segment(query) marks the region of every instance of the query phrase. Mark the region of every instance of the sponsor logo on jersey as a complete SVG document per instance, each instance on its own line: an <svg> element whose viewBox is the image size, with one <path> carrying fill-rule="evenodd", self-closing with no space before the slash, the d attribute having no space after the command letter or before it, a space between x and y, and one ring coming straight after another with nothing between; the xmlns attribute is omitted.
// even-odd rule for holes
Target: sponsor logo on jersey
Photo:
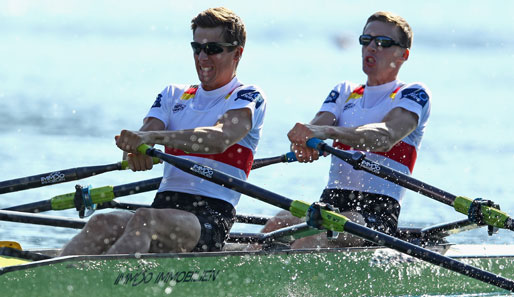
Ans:
<svg viewBox="0 0 514 297"><path fill-rule="evenodd" d="M162 94L158 94L154 103L151 108L157 108L161 107L161 104Z"/></svg>
<svg viewBox="0 0 514 297"><path fill-rule="evenodd" d="M345 105L343 109L343 112L356 106L355 105L354 103L349 103Z"/></svg>
<svg viewBox="0 0 514 297"><path fill-rule="evenodd" d="M186 106L185 104L177 103L173 108L172 110L174 114L175 113L176 113L184 109Z"/></svg>
<svg viewBox="0 0 514 297"><path fill-rule="evenodd" d="M323 103L336 103L337 99L339 96L339 92L332 90L327 97Z"/></svg>
<svg viewBox="0 0 514 297"><path fill-rule="evenodd" d="M251 102L255 102L255 107L258 108L263 102L264 101L262 97L258 91L254 90L242 90L237 93L237 95L235 101L239 100L239 99Z"/></svg>
<svg viewBox="0 0 514 297"><path fill-rule="evenodd" d="M406 99L411 100L419 104L423 107L425 106L429 99L429 97L425 90L417 88L409 88L402 91L401 96L402 99Z"/></svg>

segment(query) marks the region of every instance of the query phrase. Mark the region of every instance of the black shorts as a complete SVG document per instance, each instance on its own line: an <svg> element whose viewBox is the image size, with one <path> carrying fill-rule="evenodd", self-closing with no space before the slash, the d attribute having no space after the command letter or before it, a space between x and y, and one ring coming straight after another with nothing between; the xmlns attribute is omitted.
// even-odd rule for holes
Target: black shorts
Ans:
<svg viewBox="0 0 514 297"><path fill-rule="evenodd" d="M330 204L338 209L342 212L347 211L352 211L360 213L364 217L367 227L391 235L395 235L397 229L400 210L400 205L397 200L388 196L378 194L354 191L338 189L325 189L322 194L320 200L322 202Z"/></svg>
<svg viewBox="0 0 514 297"><path fill-rule="evenodd" d="M220 199L213 198L185 193L169 191L157 193L151 207L160 209L169 208L183 210L195 214L199 221L201 226L201 234L200 239L197 245L193 250L194 252L219 251L223 248L225 242L228 238L230 230L235 220L236 212L234 208L230 203Z"/></svg>

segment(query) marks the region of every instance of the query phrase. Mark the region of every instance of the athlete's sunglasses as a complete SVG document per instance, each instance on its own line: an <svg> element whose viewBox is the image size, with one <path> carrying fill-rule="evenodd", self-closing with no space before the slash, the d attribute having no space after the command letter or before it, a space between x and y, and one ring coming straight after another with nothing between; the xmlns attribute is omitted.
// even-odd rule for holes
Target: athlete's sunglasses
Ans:
<svg viewBox="0 0 514 297"><path fill-rule="evenodd" d="M394 45L404 48L406 47L404 46L399 43L395 41L390 37L386 36L373 36L366 34L359 36L359 43L364 46L368 46L374 39L376 46L380 46L384 48L388 48Z"/></svg>
<svg viewBox="0 0 514 297"><path fill-rule="evenodd" d="M223 52L223 47L232 47L236 46L236 45L229 43L209 42L201 44L202 43L196 42L191 42L191 46L193 50L194 54L199 55L202 50L208 55L210 55L219 54Z"/></svg>

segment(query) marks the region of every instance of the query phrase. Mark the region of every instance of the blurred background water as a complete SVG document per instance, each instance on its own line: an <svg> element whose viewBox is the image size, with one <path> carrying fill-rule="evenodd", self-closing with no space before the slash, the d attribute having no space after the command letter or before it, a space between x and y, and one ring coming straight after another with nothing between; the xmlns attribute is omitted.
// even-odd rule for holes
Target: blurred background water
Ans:
<svg viewBox="0 0 514 297"><path fill-rule="evenodd" d="M332 87L342 80L365 83L365 76L361 70L360 47L357 41L367 17L377 10L392 11L405 17L414 30L414 42L409 61L402 68L399 78L407 82L420 81L428 85L433 94L431 117L414 172L414 177L457 195L492 199L510 214L514 214L514 185L510 166L514 166L514 144L511 121L513 106L510 84L514 81L514 28L510 24L514 1L435 1L417 2L406 5L404 1L174 1L100 1L0 0L0 167L0 181L74 167L113 163L121 159L121 153L114 144L114 136L122 129L138 129L155 96L169 83L191 84L198 82L189 43L192 39L189 20L207 7L227 6L241 16L246 24L248 40L237 74L241 81L262 86L269 100L263 135L256 158L275 156L288 151L287 131L297 122L309 122ZM249 182L289 197L309 201L317 200L327 181L329 158L310 164L278 164L252 171ZM96 187L129 183L162 175L162 167L157 165L153 171L138 173L128 171L106 173L86 180L1 195L0 208L47 199L57 195L72 192L76 183ZM77 230L6 222L0 222L0 240L18 240L24 248L60 247L75 234ZM408 190L403 202L399 225L420 227L465 218L449 207ZM450 242L514 244L512 233L505 231L488 238L485 228L450 237ZM273 215L278 209L243 195L237 210L242 213ZM151 203L154 193L148 193L121 198L122 202ZM233 231L258 231L256 227L237 224ZM74 210L48 213L69 217L78 217Z"/></svg>

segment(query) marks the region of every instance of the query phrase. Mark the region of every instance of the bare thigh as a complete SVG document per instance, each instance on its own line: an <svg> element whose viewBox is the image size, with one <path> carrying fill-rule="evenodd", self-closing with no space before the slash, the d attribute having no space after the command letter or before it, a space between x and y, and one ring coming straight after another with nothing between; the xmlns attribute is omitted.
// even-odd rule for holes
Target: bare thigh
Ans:
<svg viewBox="0 0 514 297"><path fill-rule="evenodd" d="M184 211L176 209L152 209L148 208L137 212L133 219L138 220L150 228L146 229L150 232L151 241L150 246L150 252L185 252L190 251L195 247L199 240L201 233L201 228L199 220L194 214ZM131 228L132 219L128 226Z"/></svg>

